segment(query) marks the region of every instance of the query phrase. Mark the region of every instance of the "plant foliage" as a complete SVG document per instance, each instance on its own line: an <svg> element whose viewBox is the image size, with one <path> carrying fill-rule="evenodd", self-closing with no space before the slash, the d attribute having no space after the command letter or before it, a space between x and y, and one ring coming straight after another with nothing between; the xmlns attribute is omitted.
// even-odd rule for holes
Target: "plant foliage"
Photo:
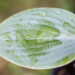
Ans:
<svg viewBox="0 0 75 75"><path fill-rule="evenodd" d="M11 62L12 62L20 66L21 66L34 69L46 69L58 67L66 64L74 60L75 60L75 15L72 13L68 11L62 9L56 8L35 8L37 9L32 9L23 11L15 15L10 17L0 24L0 56Z"/></svg>

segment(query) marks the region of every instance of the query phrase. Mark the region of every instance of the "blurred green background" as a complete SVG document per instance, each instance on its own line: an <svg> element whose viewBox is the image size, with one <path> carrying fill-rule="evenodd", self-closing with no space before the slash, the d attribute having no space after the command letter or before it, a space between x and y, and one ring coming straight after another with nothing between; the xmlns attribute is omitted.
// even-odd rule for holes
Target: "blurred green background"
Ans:
<svg viewBox="0 0 75 75"><path fill-rule="evenodd" d="M70 11L75 12L75 0L0 0L0 22L1 22L7 18L8 17L14 14L23 10L33 8L44 7L48 7L61 8L66 9ZM51 75L51 71L53 70L33 70L21 67L20 67L9 62L1 58L0 59L0 75Z"/></svg>

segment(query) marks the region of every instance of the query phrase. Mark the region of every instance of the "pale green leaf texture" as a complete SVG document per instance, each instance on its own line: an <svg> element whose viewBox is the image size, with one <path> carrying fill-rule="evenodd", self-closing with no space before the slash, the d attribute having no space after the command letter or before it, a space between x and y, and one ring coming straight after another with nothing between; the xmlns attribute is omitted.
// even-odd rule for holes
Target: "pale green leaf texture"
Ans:
<svg viewBox="0 0 75 75"><path fill-rule="evenodd" d="M75 15L72 13L68 11L62 9L56 8L35 8L37 9L26 10L19 13L13 16L12 16L6 20L2 23L1 22L0 29L0 56L8 60L9 61L14 63L20 66L21 66L34 69L46 69L58 67L66 64L71 62L71 61L75 60Z"/></svg>

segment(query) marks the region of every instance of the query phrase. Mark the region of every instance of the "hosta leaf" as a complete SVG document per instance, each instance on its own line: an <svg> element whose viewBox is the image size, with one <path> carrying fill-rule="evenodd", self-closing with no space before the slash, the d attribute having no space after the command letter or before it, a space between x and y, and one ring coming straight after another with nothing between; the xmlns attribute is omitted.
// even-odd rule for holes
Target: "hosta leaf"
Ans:
<svg viewBox="0 0 75 75"><path fill-rule="evenodd" d="M75 15L72 13L68 11L62 9L54 8L35 8L37 9L26 10L19 13L13 16L12 16L6 20L2 23L1 22L0 29L0 56L18 65L29 68L36 69L45 69L58 67L66 64L74 60L75 60Z"/></svg>

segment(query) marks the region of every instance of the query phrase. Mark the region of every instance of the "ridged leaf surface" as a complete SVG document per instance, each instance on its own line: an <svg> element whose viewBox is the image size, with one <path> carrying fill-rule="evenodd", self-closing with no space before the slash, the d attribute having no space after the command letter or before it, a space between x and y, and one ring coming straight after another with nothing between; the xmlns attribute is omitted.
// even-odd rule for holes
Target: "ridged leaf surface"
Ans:
<svg viewBox="0 0 75 75"><path fill-rule="evenodd" d="M21 66L34 69L45 69L58 67L66 64L74 60L75 60L75 15L72 13L68 11L62 9L54 8L35 8L37 9L26 10L19 13L13 16L12 16L0 24L0 56L8 60L9 61Z"/></svg>

